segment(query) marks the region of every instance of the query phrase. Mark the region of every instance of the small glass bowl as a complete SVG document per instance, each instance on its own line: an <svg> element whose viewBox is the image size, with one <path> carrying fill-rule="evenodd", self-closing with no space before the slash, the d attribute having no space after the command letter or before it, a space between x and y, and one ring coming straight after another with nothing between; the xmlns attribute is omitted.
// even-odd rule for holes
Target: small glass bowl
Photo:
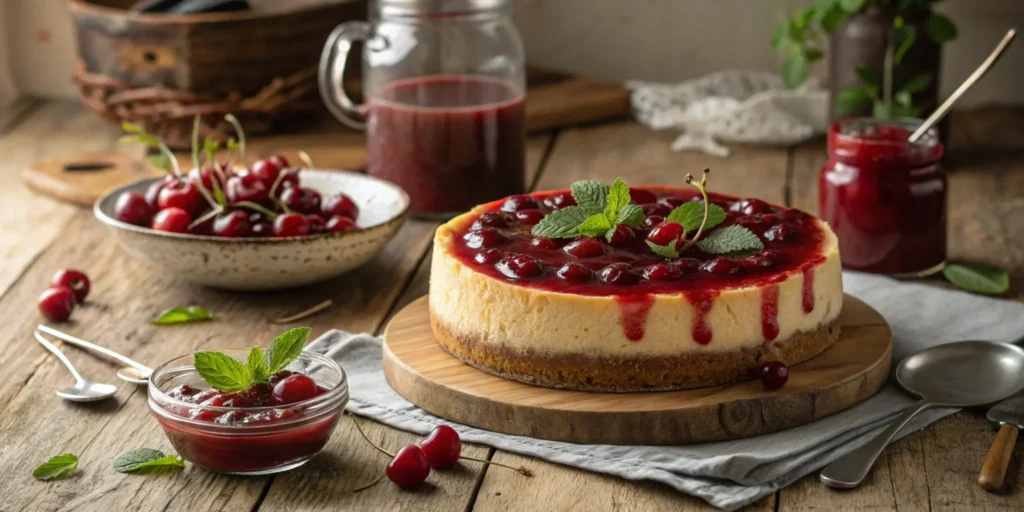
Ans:
<svg viewBox="0 0 1024 512"><path fill-rule="evenodd" d="M311 399L282 406L258 407L213 407L189 403L168 396L166 392L185 383L203 389L210 388L193 367L193 355L182 356L166 362L153 371L148 388L150 409L179 455L191 463L216 472L239 475L265 475L289 470L304 464L326 445L349 399L347 377L342 368L332 359L310 352L303 352L286 370L305 374L327 391ZM289 410L293 413L282 419L238 425L220 424L210 421L190 418L190 412L196 409L226 413L257 413ZM247 349L215 350L244 363L249 353Z"/></svg>

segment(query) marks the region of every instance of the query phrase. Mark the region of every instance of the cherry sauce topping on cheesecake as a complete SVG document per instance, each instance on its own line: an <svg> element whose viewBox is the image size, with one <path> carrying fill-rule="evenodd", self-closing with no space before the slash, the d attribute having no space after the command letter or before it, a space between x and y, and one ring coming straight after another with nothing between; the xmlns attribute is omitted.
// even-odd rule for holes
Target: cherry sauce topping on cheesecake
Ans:
<svg viewBox="0 0 1024 512"><path fill-rule="evenodd" d="M778 336L778 283L794 272L803 272L802 308L808 313L814 310L814 266L821 262L819 251L825 235L810 215L798 210L781 207L756 199L744 199L709 192L710 201L727 211L727 218L718 228L740 224L755 233L763 243L765 249L755 254L728 256L706 253L693 246L677 259L666 259L652 252L645 242L652 234L655 238L676 239L675 226L664 224L664 218L675 206L701 198L694 188L668 187L631 188L631 199L644 210L645 220L637 229L619 225L612 239L583 237L542 242L531 234L537 214L516 215L533 209L545 214L571 204L571 194L563 190L516 196L483 205L481 215L468 217L458 229L453 254L466 265L484 274L528 287L562 293L597 296L615 296L622 312L622 325L627 338L634 341L642 340L647 315L653 302L652 294L682 294L695 308L693 339L702 344L711 343L713 336L706 319L717 295L726 289L755 286L762 287L762 333L769 342ZM480 249L492 249L485 258Z"/></svg>

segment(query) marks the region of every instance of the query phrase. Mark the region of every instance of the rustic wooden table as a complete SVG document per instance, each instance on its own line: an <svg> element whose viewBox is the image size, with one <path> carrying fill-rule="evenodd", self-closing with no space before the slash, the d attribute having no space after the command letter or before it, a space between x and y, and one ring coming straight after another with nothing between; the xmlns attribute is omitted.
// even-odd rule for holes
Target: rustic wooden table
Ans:
<svg viewBox="0 0 1024 512"><path fill-rule="evenodd" d="M0 110L0 322L0 510L394 510L690 510L711 508L702 502L651 482L635 482L589 473L480 446L467 446L467 454L531 468L537 476L530 478L468 462L451 471L437 472L416 492L384 484L354 495L346 491L373 478L388 461L360 438L345 419L323 453L302 468L272 477L231 478L190 466L172 475L134 476L114 472L110 464L116 455L137 447L171 448L155 421L149 418L144 388L121 383L116 398L87 406L63 402L52 393L57 385L70 381L65 369L31 339L32 328L40 321L34 302L58 267L85 269L94 281L90 300L62 328L151 364L200 348L264 344L291 325L272 325L265 321L330 298L334 307L299 323L313 327L314 336L332 327L379 333L395 310L427 292L427 260L434 223L411 220L381 256L359 271L331 282L290 292L237 294L202 289L125 254L88 209L66 206L28 192L20 182L19 171L33 160L114 148L119 131L72 103L25 100ZM532 135L529 144L529 176L535 189L559 188L580 177L610 181L621 175L633 183L680 183L686 172L711 166L715 190L816 210L816 175L824 156L821 140L791 148L737 147L728 159L669 150L672 133L656 133L626 121ZM1019 445L1005 494L987 494L974 483L994 431L979 411L969 411L950 417L887 448L866 484L856 491L838 492L824 488L812 474L750 508L765 510L967 510L1024 509L1023 450ZM998 264L1024 274L1024 111L993 108L955 114L951 139L950 247L954 258ZM278 137L257 142L257 153L265 154L285 148L306 148L323 166L359 166L362 160L360 135L340 134L335 138L308 136ZM214 323L158 328L147 322L157 310L187 304L201 304L218 315ZM46 483L32 480L31 469L51 456L68 452L79 454L80 466L72 478ZM417 436L365 421L371 438L394 448L415 441ZM112 367L71 348L67 352L85 373L114 382Z"/></svg>

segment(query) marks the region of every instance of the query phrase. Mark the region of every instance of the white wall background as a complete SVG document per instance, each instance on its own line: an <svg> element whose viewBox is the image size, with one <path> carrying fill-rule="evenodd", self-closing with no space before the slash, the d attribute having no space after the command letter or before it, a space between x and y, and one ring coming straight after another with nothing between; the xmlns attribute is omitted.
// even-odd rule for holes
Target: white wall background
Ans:
<svg viewBox="0 0 1024 512"><path fill-rule="evenodd" d="M773 23L812 0L515 0L515 19L523 35L531 63L612 80L635 79L673 81L700 76L712 71L732 68L778 70L778 58L768 46ZM74 58L73 40L65 0L0 0L0 101L13 85L24 93L40 96L76 97L77 91L70 81ZM947 95L988 53L1006 29L1014 26L1024 29L1024 0L947 0L940 7L958 23L961 38L946 47L942 88ZM1024 41L1018 41L991 74L964 98L964 104L1011 103L1024 104Z"/></svg>

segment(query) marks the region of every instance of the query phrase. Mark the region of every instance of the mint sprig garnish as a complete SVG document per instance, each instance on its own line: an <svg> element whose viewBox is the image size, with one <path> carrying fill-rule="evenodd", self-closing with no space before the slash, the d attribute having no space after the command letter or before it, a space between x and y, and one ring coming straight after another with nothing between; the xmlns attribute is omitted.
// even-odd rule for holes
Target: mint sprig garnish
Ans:
<svg viewBox="0 0 1024 512"><path fill-rule="evenodd" d="M622 224L637 228L643 220L643 211L639 206L630 203L629 187L619 178L610 186L590 180L575 181L571 186L572 194L578 205L551 212L532 229L533 236L552 238L570 238L582 235L592 237L606 237L609 241L617 226Z"/></svg>
<svg viewBox="0 0 1024 512"><path fill-rule="evenodd" d="M210 312L198 306L189 306L187 307L179 307L167 309L162 312L151 322L156 325L168 325L192 322L201 321L212 320L213 316Z"/></svg>
<svg viewBox="0 0 1024 512"><path fill-rule="evenodd" d="M78 457L73 454L63 454L51 458L47 461L35 468L32 474L35 479L43 481L49 480L62 479L66 477L76 469L78 465Z"/></svg>
<svg viewBox="0 0 1024 512"><path fill-rule="evenodd" d="M224 353L216 352L197 352L193 357L194 366L201 377L212 386L222 391L231 392L249 389L253 384L267 382L270 376L286 369L291 362L299 356L311 331L308 327L289 330L276 337L265 354L257 347L253 348L248 355L245 365Z"/></svg>
<svg viewBox="0 0 1024 512"><path fill-rule="evenodd" d="M158 450L147 448L133 450L121 455L114 460L113 464L115 471L123 473L130 473L137 472L144 473L169 468L180 468L185 466L182 457L174 455L167 455Z"/></svg>
<svg viewBox="0 0 1024 512"><path fill-rule="evenodd" d="M764 248L763 243L758 236L745 227L737 225L732 225L715 230L697 242L696 246L704 252L716 254L726 254L749 251L758 251Z"/></svg>
<svg viewBox="0 0 1024 512"><path fill-rule="evenodd" d="M1006 292L1009 288L1010 284L1008 272L1000 268L986 265L961 263L957 264L952 263L945 266L942 272L945 278L959 287L969 292L990 295L999 295Z"/></svg>
<svg viewBox="0 0 1024 512"><path fill-rule="evenodd" d="M701 224L704 220L705 203L701 201L695 202L688 202L674 209L665 219L666 222L676 222L682 225L687 232L693 232L700 228ZM726 211L716 204L710 204L708 211L708 215L707 220L704 224L704 229L709 230L722 223L726 218Z"/></svg>

